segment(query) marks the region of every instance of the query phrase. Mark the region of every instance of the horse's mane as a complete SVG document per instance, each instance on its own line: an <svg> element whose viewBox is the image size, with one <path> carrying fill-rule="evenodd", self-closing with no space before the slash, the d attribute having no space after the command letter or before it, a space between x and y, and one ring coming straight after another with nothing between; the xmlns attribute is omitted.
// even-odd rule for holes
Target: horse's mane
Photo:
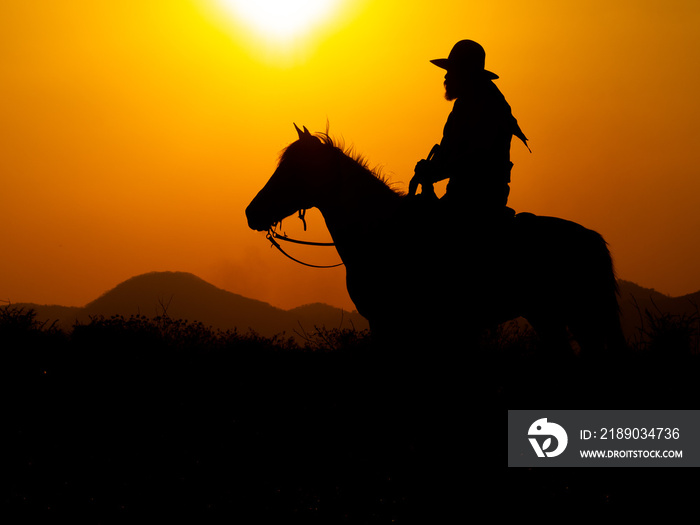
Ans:
<svg viewBox="0 0 700 525"><path fill-rule="evenodd" d="M382 173L381 167L377 167L371 168L366 157L355 150L354 146L346 147L343 139L335 139L329 135L328 131L316 133L313 135L318 138L323 145L333 150L335 154L341 155L349 161L353 162L366 173L371 176L391 191L399 195L403 195L403 193L393 187L395 183L389 180L387 176ZM280 154L280 163L285 159L289 146Z"/></svg>

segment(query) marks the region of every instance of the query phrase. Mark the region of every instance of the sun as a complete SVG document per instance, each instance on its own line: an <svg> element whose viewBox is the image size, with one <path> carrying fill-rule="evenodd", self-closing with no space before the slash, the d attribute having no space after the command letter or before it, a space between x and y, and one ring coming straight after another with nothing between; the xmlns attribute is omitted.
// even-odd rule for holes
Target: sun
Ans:
<svg viewBox="0 0 700 525"><path fill-rule="evenodd" d="M267 40L276 41L288 41L304 35L309 31L327 20L336 12L342 0L218 0L221 5L241 22Z"/></svg>

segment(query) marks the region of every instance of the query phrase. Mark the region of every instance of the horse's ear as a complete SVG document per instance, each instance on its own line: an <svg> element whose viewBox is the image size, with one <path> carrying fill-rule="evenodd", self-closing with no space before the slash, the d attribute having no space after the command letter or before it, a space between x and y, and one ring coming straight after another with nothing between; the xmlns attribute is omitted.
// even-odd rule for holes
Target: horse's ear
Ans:
<svg viewBox="0 0 700 525"><path fill-rule="evenodd" d="M302 138L304 134L300 128L294 123L295 130L297 131L300 140ZM306 129L305 127L304 129Z"/></svg>
<svg viewBox="0 0 700 525"><path fill-rule="evenodd" d="M313 136L305 126L303 128L303 132L294 122L294 126L298 134L299 138L300 139L304 139L313 138Z"/></svg>

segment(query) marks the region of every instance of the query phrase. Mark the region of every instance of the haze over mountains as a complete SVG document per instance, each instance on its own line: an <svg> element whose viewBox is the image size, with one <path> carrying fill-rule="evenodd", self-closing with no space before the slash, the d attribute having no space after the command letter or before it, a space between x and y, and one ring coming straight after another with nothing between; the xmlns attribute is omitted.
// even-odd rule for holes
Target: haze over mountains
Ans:
<svg viewBox="0 0 700 525"><path fill-rule="evenodd" d="M33 308L37 311L37 317L42 320L58 320L62 328L69 328L76 320L84 323L89 321L90 316L103 315L107 317L113 315L129 316L138 314L153 317L166 313L170 318L201 322L206 326L223 329L237 329L243 333L251 329L261 335L269 337L283 332L289 336L313 332L315 327L368 329L368 322L355 311L349 312L321 303L308 304L289 310L277 308L267 303L242 296L219 288L190 273L180 272L153 272L130 278L83 307L71 307L24 304L18 305Z"/></svg>
<svg viewBox="0 0 700 525"><path fill-rule="evenodd" d="M218 288L192 274L183 272L153 272L134 277L125 281L83 307L71 307L24 304L18 305L35 309L39 320L59 321L61 327L68 328L77 321L88 323L90 316L132 315L139 314L151 317L162 315L165 311L170 318L202 322L206 326L223 329L237 329L242 333L251 329L263 336L269 337L283 332L289 336L312 332L317 327L367 329L369 324L357 311L349 312L321 303L310 304L286 310ZM674 298L620 279L620 300L623 328L628 339L638 335L639 329L645 321L645 310L654 314L697 315L700 304L700 292Z"/></svg>

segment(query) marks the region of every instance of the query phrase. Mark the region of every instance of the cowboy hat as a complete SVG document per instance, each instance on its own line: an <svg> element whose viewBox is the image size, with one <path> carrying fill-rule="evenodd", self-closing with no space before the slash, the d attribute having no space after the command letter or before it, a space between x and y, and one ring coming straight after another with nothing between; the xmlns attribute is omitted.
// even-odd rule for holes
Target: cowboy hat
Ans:
<svg viewBox="0 0 700 525"><path fill-rule="evenodd" d="M474 75L482 75L490 79L499 79L498 75L484 69L485 65L485 52L482 46L471 40L463 40L456 43L449 54L448 58L435 59L430 62L441 68L452 71Z"/></svg>

